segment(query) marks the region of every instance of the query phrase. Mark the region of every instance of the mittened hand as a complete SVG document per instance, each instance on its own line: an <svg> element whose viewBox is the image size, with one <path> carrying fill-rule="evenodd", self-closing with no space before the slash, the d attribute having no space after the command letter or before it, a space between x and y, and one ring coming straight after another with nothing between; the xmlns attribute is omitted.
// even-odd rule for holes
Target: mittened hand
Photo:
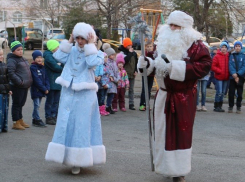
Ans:
<svg viewBox="0 0 245 182"><path fill-rule="evenodd" d="M144 56L140 56L138 62L138 68L145 68L146 67L148 62L146 61Z"/></svg>

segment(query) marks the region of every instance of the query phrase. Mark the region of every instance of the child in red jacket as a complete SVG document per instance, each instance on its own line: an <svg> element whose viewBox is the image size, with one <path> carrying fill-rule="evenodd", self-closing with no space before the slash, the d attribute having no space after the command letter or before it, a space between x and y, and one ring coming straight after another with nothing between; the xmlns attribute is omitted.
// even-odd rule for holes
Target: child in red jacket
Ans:
<svg viewBox="0 0 245 182"><path fill-rule="evenodd" d="M214 72L214 76L216 80L216 82L215 86L216 92L214 106L214 111L217 112L224 112L224 110L222 108L224 94L227 88L229 77L229 54L227 50L228 45L226 42L222 42L220 45L220 49L215 56L214 56L211 70Z"/></svg>

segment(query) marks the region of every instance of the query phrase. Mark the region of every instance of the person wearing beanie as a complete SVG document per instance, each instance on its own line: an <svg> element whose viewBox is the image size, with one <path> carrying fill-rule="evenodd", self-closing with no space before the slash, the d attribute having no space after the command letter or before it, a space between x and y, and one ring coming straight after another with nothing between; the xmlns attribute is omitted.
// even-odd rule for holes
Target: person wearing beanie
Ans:
<svg viewBox="0 0 245 182"><path fill-rule="evenodd" d="M106 110L108 112L111 114L114 114L115 112L112 107L112 102L115 94L117 94L117 85L119 78L119 74L117 65L115 60L116 56L116 53L114 49L112 48L111 48L110 44L106 43L104 43L102 47L104 51L108 56L108 61L107 63L111 72L112 72L112 76L110 78L111 84L111 88L108 89L107 93Z"/></svg>
<svg viewBox="0 0 245 182"><path fill-rule="evenodd" d="M207 83L207 87L208 89L212 89L211 84L212 82L215 87L216 80L214 76L214 73L211 69L209 79ZM213 57L217 54L218 48L215 46L214 46L210 48L211 53L210 54L210 55L213 60Z"/></svg>
<svg viewBox="0 0 245 182"><path fill-rule="evenodd" d="M153 136L155 136L153 142L153 164L156 173L172 178L173 182L186 182L185 176L189 174L191 170L192 142L193 129L196 111L196 100L197 96L196 89L196 84L198 79L202 78L209 73L211 67L212 61L207 48L202 41L202 34L193 28L194 22L193 17L182 11L174 10L176 11L171 12L167 20L167 23L160 27L156 42L157 42L156 50L157 56L153 61L150 57L140 56L138 62L138 70L145 68L152 71L155 67L155 73L159 86L159 90L155 98L153 109L154 121L154 127ZM163 53L169 61L165 61L162 57Z"/></svg>
<svg viewBox="0 0 245 182"><path fill-rule="evenodd" d="M220 50L218 50L216 55L214 56L211 69L214 73L214 76L216 80L215 88L216 90L214 106L214 111L217 112L224 112L226 111L222 109L223 102L223 98L227 90L229 78L229 60L228 45L226 42L222 42L220 45Z"/></svg>
<svg viewBox="0 0 245 182"><path fill-rule="evenodd" d="M45 157L45 160L60 163L72 168L71 170L72 174L80 174L80 167L89 167L98 164L104 164L106 161L106 155L105 146L103 145L100 114L97 96L98 86L95 82L95 76L94 69L95 67L104 63L104 53L95 47L96 35L94 30L91 25L81 22L76 24L70 37L69 40L63 40L60 44L58 50L53 55L54 59L64 64L64 68L60 76L54 82L62 86L61 95L58 112L57 121L52 141L48 145ZM75 41L75 45L73 46L74 41Z"/></svg>
<svg viewBox="0 0 245 182"><path fill-rule="evenodd" d="M21 130L25 130L25 128L29 128L29 125L24 122L22 113L22 109L25 104L27 98L28 88L31 86L32 82L32 78L30 70L28 61L23 57L23 48L22 44L18 41L15 41L11 43L10 47L12 52L7 55L7 60L8 76L12 93L12 115L13 125L12 129Z"/></svg>
<svg viewBox="0 0 245 182"><path fill-rule="evenodd" d="M33 81L30 92L31 92L31 98L33 101L33 107L34 105L32 116L32 125L38 127L46 127L46 126L40 117L39 113L39 109L41 104L42 98L46 96L49 92L50 87L49 82L48 76L46 72L45 68L43 64L43 55L41 51L40 50L36 50L32 53L33 61L30 67L31 72Z"/></svg>
<svg viewBox="0 0 245 182"><path fill-rule="evenodd" d="M117 112L119 110L117 109L119 103L119 109L124 112L126 112L125 103L125 91L129 89L129 82L127 73L125 69L124 68L125 61L124 59L124 55L122 53L118 53L116 57L116 63L118 67L119 74L119 78L117 86L117 95L116 93L113 99L112 104L113 111Z"/></svg>
<svg viewBox="0 0 245 182"><path fill-rule="evenodd" d="M236 113L239 114L241 113L242 101L243 94L243 90L245 71L245 55L241 52L242 46L242 42L238 41L237 40L234 44L234 52L230 55L229 60L229 71L230 75L229 92L228 103L229 101L228 113L232 113L233 111L234 104L235 92L237 92L236 107Z"/></svg>
<svg viewBox="0 0 245 182"><path fill-rule="evenodd" d="M54 53L58 50L59 46L59 42L55 40L52 39L47 42L47 49L44 53L43 55L44 61L45 70L48 76L48 80L50 85L50 88L48 94L46 95L45 110L45 120L46 124L51 125L55 125L56 123L57 116L60 96L61 87L59 84L55 83L55 80L61 75L64 65L58 62L53 56Z"/></svg>
<svg viewBox="0 0 245 182"><path fill-rule="evenodd" d="M10 89L10 87L8 77L8 72L6 63L4 61L4 53L2 49L0 47L0 107L0 133L3 132L8 132L8 119L9 101L9 95L13 94L12 93L12 91Z"/></svg>
<svg viewBox="0 0 245 182"><path fill-rule="evenodd" d="M118 50L122 53L124 54L124 58L125 62L124 67L128 75L129 81L129 89L128 93L129 101L129 109L134 110L135 110L134 101L134 88L135 78L137 74L138 71L137 70L138 57L136 52L133 50L132 46L132 42L130 38L125 38L123 41L123 45L119 46Z"/></svg>

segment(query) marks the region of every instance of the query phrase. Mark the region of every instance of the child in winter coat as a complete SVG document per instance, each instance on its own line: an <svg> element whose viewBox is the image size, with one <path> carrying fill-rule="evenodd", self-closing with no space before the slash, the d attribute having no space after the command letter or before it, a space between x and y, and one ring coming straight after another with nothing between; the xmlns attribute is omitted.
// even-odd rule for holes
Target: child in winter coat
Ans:
<svg viewBox="0 0 245 182"><path fill-rule="evenodd" d="M228 82L229 78L229 54L227 50L228 46L229 45L225 42L223 42L220 44L220 48L221 50L217 52L218 53L214 56L212 65L211 69L214 73L214 75L216 80L215 89L216 87L216 92L214 106L214 111L217 112L224 112L224 110L222 109L224 93L226 92Z"/></svg>
<svg viewBox="0 0 245 182"><path fill-rule="evenodd" d="M47 42L47 46L48 50L45 51L43 56L45 61L44 62L45 67L49 80L50 85L50 89L46 99L45 106L45 112L46 124L55 125L56 123L57 116L59 103L61 87L59 84L55 83L55 80L61 75L63 68L63 64L59 63L58 62L53 56L53 55L57 50L59 47L59 42L51 39Z"/></svg>
<svg viewBox="0 0 245 182"><path fill-rule="evenodd" d="M8 130L8 117L9 99L9 95L7 94L12 94L12 92L10 90L10 89L7 72L7 65L3 62L4 60L3 50L1 48L0 51L0 133L3 132L7 132Z"/></svg>
<svg viewBox="0 0 245 182"><path fill-rule="evenodd" d="M32 55L34 62L32 63L30 68L32 75L33 82L31 88L31 99L32 97L34 107L32 115L33 118L32 121L33 126L40 127L46 127L46 126L39 116L39 108L41 103L42 97L45 97L49 92L50 87L48 77L45 69L43 65L43 56L41 51L37 50L33 52Z"/></svg>
<svg viewBox="0 0 245 182"><path fill-rule="evenodd" d="M229 59L229 69L230 75L229 94L229 105L228 112L231 113L233 112L234 101L235 91L237 91L236 107L236 113L240 114L241 112L242 101L243 91L243 84L238 85L239 79L240 79L244 78L245 74L245 56L241 51L242 47L242 43L240 41L236 41L234 44L235 51L232 53Z"/></svg>
<svg viewBox="0 0 245 182"><path fill-rule="evenodd" d="M134 101L134 88L135 78L138 72L137 69L138 58L137 53L133 50L132 46L132 42L130 38L125 38L123 41L123 45L122 45L117 49L123 53L125 57L124 56L125 63L124 67L128 75L129 79L129 83L130 85L128 93L129 101L129 109L134 110L135 110Z"/></svg>
<svg viewBox="0 0 245 182"><path fill-rule="evenodd" d="M109 114L113 114L115 113L112 108L112 102L115 94L117 94L117 85L119 78L119 74L117 65L115 61L116 55L116 53L114 49L107 43L105 43L104 45L103 43L103 48L104 52L108 55L108 61L107 63L109 67L112 72L113 75L110 76L111 85L111 89L110 87L107 92L107 96L106 111L109 112L111 113Z"/></svg>
<svg viewBox="0 0 245 182"><path fill-rule="evenodd" d="M119 74L119 78L117 86L117 94L114 95L114 98L112 104L113 111L117 112L117 105L119 101L119 106L120 110L125 112L126 111L125 106L125 90L129 88L129 84L128 77L127 73L123 67L125 63L124 59L124 55L120 53L116 55L116 61L118 68Z"/></svg>
<svg viewBox="0 0 245 182"><path fill-rule="evenodd" d="M104 53L104 63L96 67L95 74L95 81L97 82L99 89L97 93L98 100L100 113L101 115L106 116L110 114L110 113L106 111L105 104L105 98L107 94L107 91L110 87L111 89L111 83L110 78L112 75L112 73L107 63L108 61L108 57L106 53Z"/></svg>
<svg viewBox="0 0 245 182"><path fill-rule="evenodd" d="M7 61L8 75L11 89L12 93L12 115L13 125L12 129L21 130L25 130L25 128L29 128L29 125L24 122L23 120L22 109L25 104L27 98L28 88L31 86L32 82L32 78L30 70L28 61L22 57L23 55L23 49L22 45L19 41L15 41L11 43L11 49L12 53L7 54Z"/></svg>

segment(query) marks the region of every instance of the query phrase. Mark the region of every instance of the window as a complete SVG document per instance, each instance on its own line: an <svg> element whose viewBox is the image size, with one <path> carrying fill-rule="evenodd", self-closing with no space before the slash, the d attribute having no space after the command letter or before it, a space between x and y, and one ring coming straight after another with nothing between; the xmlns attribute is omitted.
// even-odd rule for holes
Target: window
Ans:
<svg viewBox="0 0 245 182"><path fill-rule="evenodd" d="M0 22L5 21L6 17L7 11L0 11Z"/></svg>
<svg viewBox="0 0 245 182"><path fill-rule="evenodd" d="M22 22L22 13L21 13L18 11L14 13L13 16L13 22Z"/></svg>

